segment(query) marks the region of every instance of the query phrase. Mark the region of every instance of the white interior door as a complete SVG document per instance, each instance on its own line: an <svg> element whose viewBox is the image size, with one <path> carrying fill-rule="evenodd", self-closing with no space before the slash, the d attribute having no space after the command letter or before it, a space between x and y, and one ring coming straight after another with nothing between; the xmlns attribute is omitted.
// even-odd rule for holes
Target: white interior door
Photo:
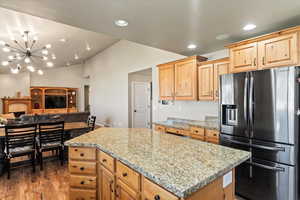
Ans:
<svg viewBox="0 0 300 200"><path fill-rule="evenodd" d="M133 82L132 85L132 127L135 128L151 128L151 88L150 83L146 82Z"/></svg>

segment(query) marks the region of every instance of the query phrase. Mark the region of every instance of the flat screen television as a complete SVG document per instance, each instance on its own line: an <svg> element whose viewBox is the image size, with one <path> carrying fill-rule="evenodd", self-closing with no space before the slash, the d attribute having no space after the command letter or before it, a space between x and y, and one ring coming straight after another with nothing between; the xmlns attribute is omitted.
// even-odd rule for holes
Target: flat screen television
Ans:
<svg viewBox="0 0 300 200"><path fill-rule="evenodd" d="M58 96L50 95L46 95L45 98L45 108L47 109L51 109L66 108L66 96Z"/></svg>

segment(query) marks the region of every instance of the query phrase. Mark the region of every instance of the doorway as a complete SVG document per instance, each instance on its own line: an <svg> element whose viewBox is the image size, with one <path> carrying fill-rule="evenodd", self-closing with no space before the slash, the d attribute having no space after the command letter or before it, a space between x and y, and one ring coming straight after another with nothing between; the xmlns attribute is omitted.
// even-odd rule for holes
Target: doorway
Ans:
<svg viewBox="0 0 300 200"><path fill-rule="evenodd" d="M134 72L129 74L129 100L129 104L128 109L129 107L129 127L134 128L152 128L152 69L150 69Z"/></svg>
<svg viewBox="0 0 300 200"><path fill-rule="evenodd" d="M90 86L88 85L84 85L84 111L86 112L90 112L90 101L89 103L90 99Z"/></svg>

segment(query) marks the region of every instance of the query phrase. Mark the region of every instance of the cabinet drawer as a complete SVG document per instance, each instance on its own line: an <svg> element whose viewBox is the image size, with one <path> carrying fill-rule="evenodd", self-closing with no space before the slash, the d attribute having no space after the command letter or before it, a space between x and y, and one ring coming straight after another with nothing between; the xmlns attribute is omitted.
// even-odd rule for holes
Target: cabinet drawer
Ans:
<svg viewBox="0 0 300 200"><path fill-rule="evenodd" d="M70 195L69 193L70 200L96 200L96 190L90 190L78 189L70 188Z"/></svg>
<svg viewBox="0 0 300 200"><path fill-rule="evenodd" d="M70 185L71 187L88 188L95 189L96 187L96 177L94 176L84 176L74 175L70 175Z"/></svg>
<svg viewBox="0 0 300 200"><path fill-rule="evenodd" d="M219 131L213 130L211 130L207 129L206 132L206 141L209 142L217 144L219 144Z"/></svg>
<svg viewBox="0 0 300 200"><path fill-rule="evenodd" d="M115 172L115 162L114 158L109 155L108 154L101 151L99 151L99 162L105 167L112 172Z"/></svg>
<svg viewBox="0 0 300 200"><path fill-rule="evenodd" d="M145 178L143 178L143 191L142 191L145 198L146 199L153 200L151 199L169 200L179 200L179 198L178 198L169 192Z"/></svg>
<svg viewBox="0 0 300 200"><path fill-rule="evenodd" d="M69 172L73 174L80 174L95 175L96 173L96 162L90 162L74 161L70 161L69 164Z"/></svg>
<svg viewBox="0 0 300 200"><path fill-rule="evenodd" d="M131 169L125 165L118 161L117 163L117 167L116 174L118 178L119 178L125 183L132 187L134 190L139 191L140 185L140 174Z"/></svg>
<svg viewBox="0 0 300 200"><path fill-rule="evenodd" d="M195 139L198 139L204 141L205 139L205 129L203 128L195 127L191 127L191 137Z"/></svg>
<svg viewBox="0 0 300 200"><path fill-rule="evenodd" d="M96 150L93 148L74 147L70 147L69 150L69 157L70 159L87 160L96 160Z"/></svg>
<svg viewBox="0 0 300 200"><path fill-rule="evenodd" d="M167 129L163 126L159 125L155 125L155 130L161 132L165 132L166 130Z"/></svg>
<svg viewBox="0 0 300 200"><path fill-rule="evenodd" d="M181 132L182 130L174 128L166 128L166 132L168 133L181 134L183 134Z"/></svg>
<svg viewBox="0 0 300 200"><path fill-rule="evenodd" d="M190 131L188 130L180 130L180 132L179 130L180 134L186 136L190 136Z"/></svg>

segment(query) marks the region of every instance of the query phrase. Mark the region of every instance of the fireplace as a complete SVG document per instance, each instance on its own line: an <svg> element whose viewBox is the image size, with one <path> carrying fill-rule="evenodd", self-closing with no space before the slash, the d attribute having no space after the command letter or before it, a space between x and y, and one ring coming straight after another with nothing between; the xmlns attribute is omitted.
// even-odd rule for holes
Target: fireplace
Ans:
<svg viewBox="0 0 300 200"><path fill-rule="evenodd" d="M25 113L31 113L31 98L27 97L22 97L24 98L4 98L2 99L3 107L3 114L13 113L17 116L18 114L18 116Z"/></svg>

